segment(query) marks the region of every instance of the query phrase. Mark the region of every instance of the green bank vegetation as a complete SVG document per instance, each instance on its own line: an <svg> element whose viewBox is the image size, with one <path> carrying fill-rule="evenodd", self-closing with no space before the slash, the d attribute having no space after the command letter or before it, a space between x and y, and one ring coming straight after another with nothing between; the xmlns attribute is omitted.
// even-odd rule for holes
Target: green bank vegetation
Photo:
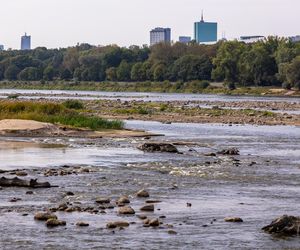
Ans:
<svg viewBox="0 0 300 250"><path fill-rule="evenodd" d="M62 104L50 103L45 103L18 101L0 101L0 119L22 119L39 121L70 126L80 128L89 128L94 130L111 129L123 129L123 122L119 121L112 121L96 117L88 116L77 110L78 106L83 107L81 103L77 101L72 101L66 102Z"/></svg>
<svg viewBox="0 0 300 250"><path fill-rule="evenodd" d="M46 88L55 87L46 83L62 84L65 89L67 85L60 81L72 81L73 85L69 88L76 88L76 83L83 89L86 82L90 82L86 88L92 89L95 82L100 82L95 89L121 91L127 87L134 91L134 84L139 82L138 91L151 90L170 92L191 92L220 91L205 85L201 86L206 81L213 81L224 82L229 90L233 90L237 87L262 86L282 86L287 89L300 89L300 44L291 42L287 39L275 37L270 37L262 41L251 44L234 41L222 41L212 45L200 45L194 42L187 44L178 43L172 44L161 43L151 47L130 46L129 48L124 48L113 45L97 47L87 44L82 44L74 47L59 49L48 49L41 47L28 51L0 51L0 81L39 81ZM188 87L192 81L198 81L197 86ZM170 82L174 84L168 87L159 86ZM110 83L101 83L106 81Z"/></svg>

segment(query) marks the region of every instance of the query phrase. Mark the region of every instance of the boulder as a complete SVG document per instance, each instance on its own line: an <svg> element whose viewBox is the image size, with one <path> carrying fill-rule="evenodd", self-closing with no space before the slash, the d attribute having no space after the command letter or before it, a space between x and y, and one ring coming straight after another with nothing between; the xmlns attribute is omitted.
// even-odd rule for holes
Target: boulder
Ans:
<svg viewBox="0 0 300 250"><path fill-rule="evenodd" d="M46 226L49 227L65 226L66 225L66 221L62 221L57 219L48 219L46 222Z"/></svg>
<svg viewBox="0 0 300 250"><path fill-rule="evenodd" d="M107 223L106 227L110 229L113 229L118 227L122 228L127 227L129 227L130 224L128 222L124 221L117 221L115 222L111 222Z"/></svg>
<svg viewBox="0 0 300 250"><path fill-rule="evenodd" d="M84 222L80 221L82 222L78 222L77 221L76 226L81 227L88 227L89 225L89 223Z"/></svg>
<svg viewBox="0 0 300 250"><path fill-rule="evenodd" d="M148 142L138 146L138 150L139 149L145 152L158 152L175 153L179 153L179 152L176 147L172 144L170 143L152 142Z"/></svg>
<svg viewBox="0 0 300 250"><path fill-rule="evenodd" d="M154 211L154 205L152 204L150 205L146 205L140 208L141 211L152 212Z"/></svg>
<svg viewBox="0 0 300 250"><path fill-rule="evenodd" d="M102 204L106 204L110 203L111 200L109 198L105 197L100 197L96 199L96 203Z"/></svg>
<svg viewBox="0 0 300 250"><path fill-rule="evenodd" d="M239 155L239 150L236 148L231 148L227 149L224 149L218 152L218 154L227 155Z"/></svg>
<svg viewBox="0 0 300 250"><path fill-rule="evenodd" d="M149 225L152 227L157 227L161 224L160 223L158 219L152 219L151 221L150 219Z"/></svg>
<svg viewBox="0 0 300 250"><path fill-rule="evenodd" d="M129 198L126 196L122 196L117 200L117 204L129 204L130 202Z"/></svg>
<svg viewBox="0 0 300 250"><path fill-rule="evenodd" d="M283 217L278 218L271 222L272 223L262 228L265 232L272 234L274 233L276 234L280 234L284 235L289 236L299 235L300 221L300 217L291 216L285 215L281 216Z"/></svg>
<svg viewBox="0 0 300 250"><path fill-rule="evenodd" d="M135 213L134 209L129 206L123 206L125 207L120 207L118 213L121 214L126 215L130 215L135 214Z"/></svg>
<svg viewBox="0 0 300 250"><path fill-rule="evenodd" d="M146 198L150 197L149 192L145 191L147 190L141 189L143 190L138 191L136 195L138 197L142 198Z"/></svg>
<svg viewBox="0 0 300 250"><path fill-rule="evenodd" d="M57 219L57 216L54 214L47 212L38 212L40 213L36 213L34 217L35 220L44 221L46 221L50 219Z"/></svg>
<svg viewBox="0 0 300 250"><path fill-rule="evenodd" d="M232 222L236 223L239 222L243 222L243 220L241 218L237 217L228 217L223 220L226 222Z"/></svg>

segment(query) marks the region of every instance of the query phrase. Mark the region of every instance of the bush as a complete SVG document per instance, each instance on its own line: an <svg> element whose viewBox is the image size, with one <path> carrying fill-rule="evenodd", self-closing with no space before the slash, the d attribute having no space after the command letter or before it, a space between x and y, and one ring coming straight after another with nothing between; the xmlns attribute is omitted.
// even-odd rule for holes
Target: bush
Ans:
<svg viewBox="0 0 300 250"><path fill-rule="evenodd" d="M81 102L77 100L68 100L63 103L63 104L66 108L73 109L77 110L82 109L84 108L84 104Z"/></svg>
<svg viewBox="0 0 300 250"><path fill-rule="evenodd" d="M235 90L236 88L236 87L235 83L231 82L230 82L226 84L228 89L231 90Z"/></svg>
<svg viewBox="0 0 300 250"><path fill-rule="evenodd" d="M289 83L284 82L282 85L283 90L284 89L289 90L291 89L291 84Z"/></svg>
<svg viewBox="0 0 300 250"><path fill-rule="evenodd" d="M207 81L201 81L199 84L199 88L204 89L208 88L210 85L211 84Z"/></svg>

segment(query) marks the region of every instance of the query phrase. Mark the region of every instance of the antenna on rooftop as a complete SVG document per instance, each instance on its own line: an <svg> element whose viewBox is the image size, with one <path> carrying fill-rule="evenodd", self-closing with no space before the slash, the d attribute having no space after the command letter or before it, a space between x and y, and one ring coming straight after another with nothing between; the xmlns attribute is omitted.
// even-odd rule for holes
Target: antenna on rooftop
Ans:
<svg viewBox="0 0 300 250"><path fill-rule="evenodd" d="M201 22L204 22L204 16L203 11L202 9L201 18Z"/></svg>

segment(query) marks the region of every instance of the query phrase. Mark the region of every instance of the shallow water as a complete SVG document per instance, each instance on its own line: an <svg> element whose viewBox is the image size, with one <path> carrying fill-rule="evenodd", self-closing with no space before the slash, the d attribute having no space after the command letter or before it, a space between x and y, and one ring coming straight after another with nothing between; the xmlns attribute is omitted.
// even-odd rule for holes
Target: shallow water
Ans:
<svg viewBox="0 0 300 250"><path fill-rule="evenodd" d="M11 94L21 94L20 98L37 98L56 99L54 98L63 99L70 99L95 100L100 99L113 100L117 99L124 100L133 100L156 101L222 101L227 102L233 101L238 102L251 101L274 102L285 102L300 103L300 97L287 97L249 96L236 96L224 95L202 94L192 94L170 93L158 93L124 92L114 92L92 91L83 91L61 90L34 90L4 89L0 89L0 97L6 97Z"/></svg>
<svg viewBox="0 0 300 250"><path fill-rule="evenodd" d="M0 241L3 249L14 249L21 246L26 249L289 249L296 249L300 243L300 238L296 237L284 239L271 236L262 232L261 228L283 214L298 215L300 172L300 128L289 126L231 126L216 124L162 124L157 122L127 121L126 126L130 128L136 128L167 135L153 139L174 142L185 142L179 148L181 155L154 153L143 153L135 148L143 139L118 140L92 143L84 145L81 140L62 140L68 148L57 148L27 147L21 150L7 149L1 152L1 169L43 167L68 164L97 166L98 172L91 174L62 177L39 178L47 180L60 187L48 190L35 190L36 194L32 196L24 196L25 189L1 189L0 210L1 225L0 232ZM94 215L83 213L58 213L59 218L67 220L67 227L48 229L41 223L34 221L31 211L59 203L63 192L67 190L75 193L75 197L67 198L70 202L78 201L91 206L95 197L104 196L115 198L122 194L130 194L131 204L136 210L143 204L143 200L135 199L132 195L143 186L151 192L151 198L161 200L156 206L155 212L150 217L164 215L168 218L161 220L166 224L172 224L178 235L169 235L166 229L143 228L140 220L135 217L120 217L113 210L104 215ZM105 228L106 222L119 219L137 223L127 229L113 233ZM227 147L239 147L240 156L230 157L225 156L207 157L203 153L214 152ZM9 205L8 201L10 197L24 197L24 202L13 204L18 212L10 213L5 210ZM228 216L243 217L244 223L238 224L225 223L223 219ZM74 225L79 219L90 223L90 228L79 228ZM191 202L193 207L187 207L185 202ZM21 216L24 211L29 211L26 217ZM240 160L238 165L234 159ZM213 219L217 220L211 224Z"/></svg>

